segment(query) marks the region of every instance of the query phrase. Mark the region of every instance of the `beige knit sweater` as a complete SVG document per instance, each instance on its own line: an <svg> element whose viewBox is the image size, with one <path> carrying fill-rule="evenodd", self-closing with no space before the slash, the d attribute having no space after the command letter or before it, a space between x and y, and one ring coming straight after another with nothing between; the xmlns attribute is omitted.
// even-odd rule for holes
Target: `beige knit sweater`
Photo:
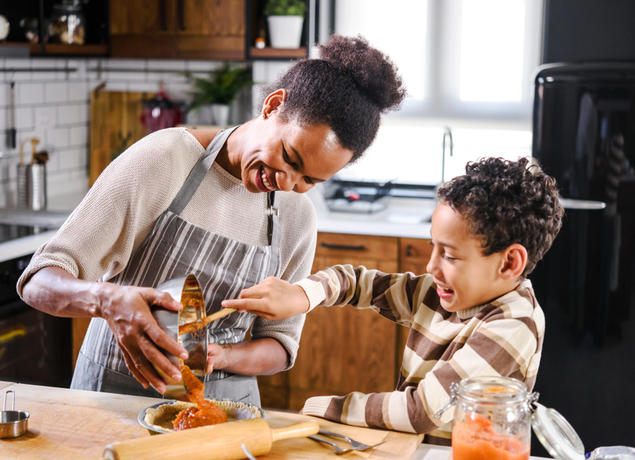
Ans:
<svg viewBox="0 0 635 460"><path fill-rule="evenodd" d="M107 167L81 202L54 236L37 251L18 282L18 292L21 296L25 281L41 268L49 266L60 267L80 279L93 280L107 280L121 272L131 256L149 232L156 219L166 210L184 182L189 172L206 149L184 128L169 128L148 135L131 146ZM267 245L266 194L248 192L239 180L214 163L201 185L181 214L183 218L209 231L252 245ZM299 280L310 273L316 243L316 215L310 199L304 195L291 192L276 192L276 204L280 211L281 277L290 281ZM280 341L290 354L290 365L295 359L304 317L282 321L268 321L257 319L260 336L269 334Z"/></svg>

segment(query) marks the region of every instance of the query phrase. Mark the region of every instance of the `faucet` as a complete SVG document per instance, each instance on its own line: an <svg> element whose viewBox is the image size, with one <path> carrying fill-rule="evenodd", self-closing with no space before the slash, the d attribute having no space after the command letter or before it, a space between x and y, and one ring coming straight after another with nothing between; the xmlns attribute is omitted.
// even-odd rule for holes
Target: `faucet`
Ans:
<svg viewBox="0 0 635 460"><path fill-rule="evenodd" d="M445 167L446 147L449 143L449 155L453 157L453 141L451 129L449 126L445 126L443 131L442 144L442 156L441 179L441 184L443 184L445 180Z"/></svg>

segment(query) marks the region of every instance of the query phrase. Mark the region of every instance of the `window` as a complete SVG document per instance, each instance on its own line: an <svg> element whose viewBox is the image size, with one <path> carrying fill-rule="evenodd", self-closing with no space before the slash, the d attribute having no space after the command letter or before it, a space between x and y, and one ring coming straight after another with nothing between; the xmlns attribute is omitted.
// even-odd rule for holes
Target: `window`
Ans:
<svg viewBox="0 0 635 460"><path fill-rule="evenodd" d="M399 112L386 118L376 140L359 162L342 171L338 176L382 180L416 183L437 183L441 177L441 146L444 127L449 126L453 133L455 152L454 159L446 159L445 179L463 172L464 162L487 154L515 158L531 154L531 116L533 97L533 73L540 62L543 0L390 0L335 0L335 32L347 35L362 35L372 44L389 55L399 68L408 92L408 97ZM396 159L402 160L401 171L387 167L382 157L389 154L392 162ZM417 171L426 171L417 181L412 173ZM500 139L505 139L502 152Z"/></svg>

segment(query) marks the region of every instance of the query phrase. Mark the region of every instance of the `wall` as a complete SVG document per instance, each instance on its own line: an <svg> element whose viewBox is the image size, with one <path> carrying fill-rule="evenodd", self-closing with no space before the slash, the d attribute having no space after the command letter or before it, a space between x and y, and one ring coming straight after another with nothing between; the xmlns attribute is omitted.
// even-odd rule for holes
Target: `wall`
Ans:
<svg viewBox="0 0 635 460"><path fill-rule="evenodd" d="M35 136L41 140L37 150L47 149L50 157L47 167L47 185L49 197L82 192L88 189L88 167L90 92L102 82L106 83L105 90L156 91L161 81L165 82L167 92L173 100L187 101L190 85L185 76L186 71L203 75L221 63L210 61L83 59L62 59L40 58L22 59L0 58L0 207L16 205L16 176L20 145L25 140ZM235 102L231 114L231 123L239 123L248 119L260 110L252 110L260 99L261 89L273 80L290 65L286 62L253 62L253 73L255 84L251 93L247 92ZM9 126L9 90L11 81L15 81L15 120L17 131L17 149L9 149L6 145L5 129ZM30 161L31 144L27 142L24 147L24 162ZM190 115L187 121L198 122Z"/></svg>

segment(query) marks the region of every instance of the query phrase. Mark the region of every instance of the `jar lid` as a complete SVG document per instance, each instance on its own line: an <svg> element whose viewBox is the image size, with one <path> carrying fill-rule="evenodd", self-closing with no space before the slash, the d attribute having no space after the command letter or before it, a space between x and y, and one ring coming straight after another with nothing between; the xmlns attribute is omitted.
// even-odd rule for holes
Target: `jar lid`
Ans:
<svg viewBox="0 0 635 460"><path fill-rule="evenodd" d="M583 444L578 434L565 418L557 411L551 408L547 408L539 403L534 403L535 407L532 416L532 427L534 432L541 443L547 450L552 457L563 460L585 460Z"/></svg>

